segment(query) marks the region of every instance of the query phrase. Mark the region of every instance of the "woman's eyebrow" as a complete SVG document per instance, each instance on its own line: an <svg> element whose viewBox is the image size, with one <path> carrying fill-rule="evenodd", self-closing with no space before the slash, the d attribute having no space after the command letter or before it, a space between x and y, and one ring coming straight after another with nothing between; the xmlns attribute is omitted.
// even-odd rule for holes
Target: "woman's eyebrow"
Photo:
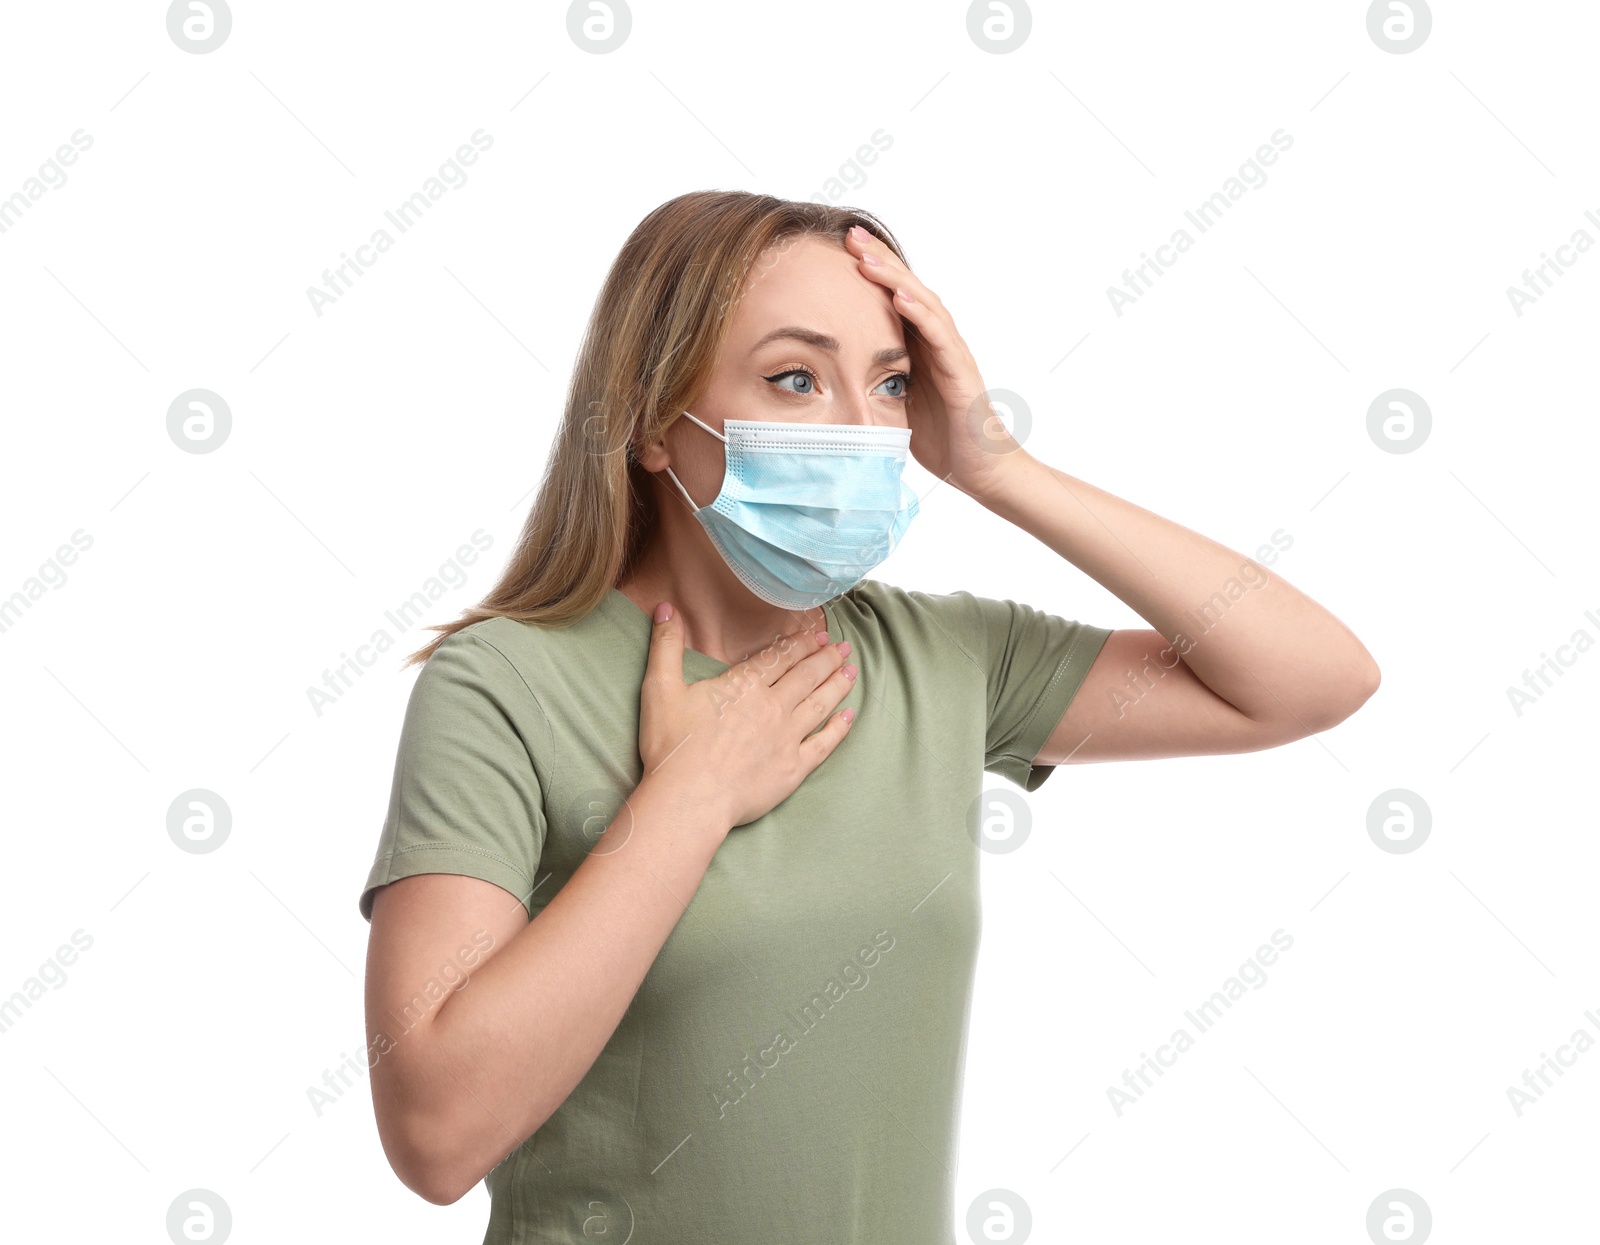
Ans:
<svg viewBox="0 0 1600 1245"><path fill-rule="evenodd" d="M839 341L826 334L798 326L785 326L773 330L761 338L752 348L753 353L773 341L783 339L793 339L834 354L839 352ZM909 358L909 351L903 346L883 348L873 355L871 361L875 364L890 364Z"/></svg>

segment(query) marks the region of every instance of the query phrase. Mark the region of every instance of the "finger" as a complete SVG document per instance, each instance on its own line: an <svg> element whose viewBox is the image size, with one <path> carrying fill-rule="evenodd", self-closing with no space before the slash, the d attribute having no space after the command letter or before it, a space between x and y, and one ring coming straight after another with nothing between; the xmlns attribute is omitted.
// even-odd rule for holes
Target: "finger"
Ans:
<svg viewBox="0 0 1600 1245"><path fill-rule="evenodd" d="M916 328L923 341L927 365L949 379L976 373L976 361L955 327L952 318L942 306L934 306L919 300L912 290L902 286L894 289L893 303L896 311Z"/></svg>
<svg viewBox="0 0 1600 1245"><path fill-rule="evenodd" d="M799 747L799 755L808 775L820 765L836 748L850 730L855 710L845 709L836 714L820 729L802 741Z"/></svg>
<svg viewBox="0 0 1600 1245"><path fill-rule="evenodd" d="M646 681L661 686L683 686L683 665L684 643L681 620L668 602L659 602L653 617L651 639L647 658Z"/></svg>
<svg viewBox="0 0 1600 1245"><path fill-rule="evenodd" d="M754 685L773 685L800 661L818 652L820 646L827 641L816 638L826 633L812 629L809 625L780 636L762 650L731 666L718 677L738 688Z"/></svg>
<svg viewBox="0 0 1600 1245"><path fill-rule="evenodd" d="M846 663L828 673L808 690L803 690L791 709L791 719L804 735L814 730L847 695L855 684L857 672L853 664ZM807 663L802 663L783 681L784 685L804 687L796 680L811 681L805 670Z"/></svg>
<svg viewBox="0 0 1600 1245"><path fill-rule="evenodd" d="M914 298L926 305L942 308L942 304L935 293L925 285L886 243L855 226L847 236L847 249L857 258L859 271L891 289L901 288L910 292Z"/></svg>
<svg viewBox="0 0 1600 1245"><path fill-rule="evenodd" d="M805 730L811 730L842 698L842 694L823 699L831 678L843 678L840 672L846 663L846 657L836 644L829 644L794 665L786 674L773 684L773 691L790 713L806 717ZM816 696L809 711L803 708L809 698ZM841 686L847 691L850 683L847 679Z"/></svg>
<svg viewBox="0 0 1600 1245"><path fill-rule="evenodd" d="M897 312L914 325L929 347L929 363L946 377L956 377L976 368L976 363L954 324L952 317L937 296L900 261L886 244L868 234L866 242L861 240L860 227L855 226L850 235L850 253L857 257L861 271L891 291L892 302Z"/></svg>

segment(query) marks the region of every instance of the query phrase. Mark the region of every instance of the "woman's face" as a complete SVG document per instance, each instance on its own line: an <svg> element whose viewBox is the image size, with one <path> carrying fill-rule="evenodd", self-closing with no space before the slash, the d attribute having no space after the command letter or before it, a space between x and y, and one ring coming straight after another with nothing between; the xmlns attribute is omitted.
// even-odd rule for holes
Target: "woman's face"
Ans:
<svg viewBox="0 0 1600 1245"><path fill-rule="evenodd" d="M891 291L859 274L857 260L838 241L803 235L775 244L755 262L737 305L721 359L708 389L691 410L695 417L721 432L724 419L908 427L905 406L910 361L900 316L893 307ZM663 436L669 458L654 451L642 461L651 471L669 465L699 505L709 504L720 486L724 461L722 444L690 420L678 418Z"/></svg>

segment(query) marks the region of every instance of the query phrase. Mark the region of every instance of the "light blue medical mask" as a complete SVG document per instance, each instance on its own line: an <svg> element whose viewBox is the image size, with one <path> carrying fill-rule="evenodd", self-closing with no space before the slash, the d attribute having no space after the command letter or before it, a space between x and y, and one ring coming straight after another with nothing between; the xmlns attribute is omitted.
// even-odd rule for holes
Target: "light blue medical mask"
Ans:
<svg viewBox="0 0 1600 1245"><path fill-rule="evenodd" d="M725 419L723 435L685 411L683 415L725 443L726 467L718 497L707 507L698 507L669 466L667 472L729 566L757 597L787 609L810 609L854 587L891 554L919 509L915 493L900 480L911 437L910 429L871 425L807 424Z"/></svg>

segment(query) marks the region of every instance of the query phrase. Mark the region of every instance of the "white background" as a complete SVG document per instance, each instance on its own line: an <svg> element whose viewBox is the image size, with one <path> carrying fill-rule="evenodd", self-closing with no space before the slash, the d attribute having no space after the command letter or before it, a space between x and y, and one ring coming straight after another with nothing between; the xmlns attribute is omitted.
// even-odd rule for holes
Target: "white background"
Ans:
<svg viewBox="0 0 1600 1245"><path fill-rule="evenodd" d="M1394 55L1368 37L1365 4L1039 5L1023 46L999 55L973 42L962 4L637 5L623 46L595 55L570 38L562 5L318 5L236 3L229 39L207 55L174 46L161 4L10 5L0 35L0 197L17 191L80 128L94 143L0 238L0 353L6 421L0 598L22 591L79 528L93 544L1 634L8 813L0 998L19 988L80 928L94 943L0 1040L8 1238L157 1241L179 1192L212 1189L232 1207L234 1240L477 1241L488 1213L484 1188L443 1209L401 1187L380 1152L364 1080L318 1118L305 1091L360 1044L366 926L356 908L385 808L416 630L319 717L306 694L481 527L494 545L426 621L447 621L489 589L529 509L588 312L619 246L648 210L694 188L739 188L860 205L883 217L954 316L990 384L1026 396L1035 456L1250 555L1281 528L1294 542L1273 568L1347 622L1382 666L1381 691L1337 730L1256 755L1059 768L1034 796L1028 843L984 860L985 932L970 1042L957 1208L996 1188L1027 1202L1035 1240L1364 1242L1372 1200L1398 1187L1427 1201L1440 1242L1564 1239L1591 1216L1600 1053L1588 1053L1518 1118L1505 1091L1600 1011L1594 918L1596 814L1581 767L1594 754L1593 649L1519 716L1506 690L1581 630L1600 638L1592 527L1598 252L1587 251L1520 317L1505 292L1580 228L1600 242L1594 5L1439 4L1423 47ZM1072 565L912 465L924 513L878 578L934 592L962 588L1116 628L1145 622ZM305 292L480 127L494 144L436 207L321 317ZM1120 1119L1106 1092L1280 928L1294 947ZM1267 175L1120 317L1106 293L1281 128L1294 140ZM226 399L234 426L216 453L183 453L166 434L168 404L198 386ZM223 796L234 822L220 850L192 856L167 837L167 807L191 787ZM1397 386L1426 399L1433 430L1413 453L1386 453L1367 434L1368 405ZM1433 832L1410 854L1383 852L1367 834L1368 806L1395 787L1426 801ZM881 128L893 141L870 168L850 162Z"/></svg>

